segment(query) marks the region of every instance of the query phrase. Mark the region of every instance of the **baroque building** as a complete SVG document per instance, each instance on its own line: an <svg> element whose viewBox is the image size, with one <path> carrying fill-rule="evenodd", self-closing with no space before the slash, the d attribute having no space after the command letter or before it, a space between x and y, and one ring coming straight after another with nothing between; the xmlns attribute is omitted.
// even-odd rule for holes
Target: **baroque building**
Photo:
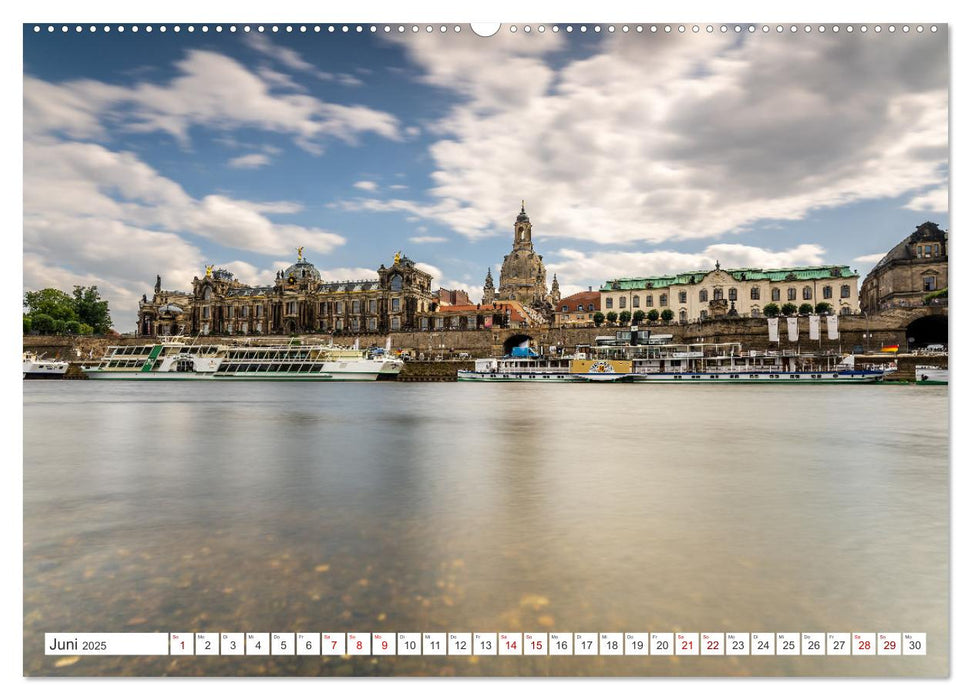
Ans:
<svg viewBox="0 0 971 700"><path fill-rule="evenodd" d="M669 308L675 321L688 322L726 316L761 317L765 304L774 303L780 308L789 302L795 306L827 304L832 313L846 314L859 312L858 273L846 266L825 266L773 269L744 268L723 270L717 262L714 270L689 272L666 276L616 279L605 282L600 288L600 308L604 314L655 310L660 313Z"/></svg>
<svg viewBox="0 0 971 700"><path fill-rule="evenodd" d="M894 307L923 306L930 295L948 288L948 232L939 228L935 223L925 222L906 238L891 249L874 267L863 281L860 294L862 310L872 313ZM946 304L946 296L940 299Z"/></svg>
<svg viewBox="0 0 971 700"><path fill-rule="evenodd" d="M552 293L547 290L546 269L541 256L535 252L531 238L532 226L523 204L514 224L514 239L512 251L505 256L501 267L498 291L493 292L493 282L490 269L485 280L483 302L489 304L495 301L516 301L524 306L534 309L547 316L551 316L553 305L559 301L559 286L555 279Z"/></svg>
<svg viewBox="0 0 971 700"><path fill-rule="evenodd" d="M191 292L163 291L158 277L152 299L143 296L138 310L138 335L149 336L176 334L199 335L268 335L316 332L343 333L386 333L390 331L417 329L418 315L432 308L431 275L416 267L414 262L398 253L390 267L379 266L376 279L338 282L323 281L317 268L302 256L302 248L298 248L297 262L278 272L273 285L255 286L242 283L228 270L207 266L204 277L193 278Z"/></svg>

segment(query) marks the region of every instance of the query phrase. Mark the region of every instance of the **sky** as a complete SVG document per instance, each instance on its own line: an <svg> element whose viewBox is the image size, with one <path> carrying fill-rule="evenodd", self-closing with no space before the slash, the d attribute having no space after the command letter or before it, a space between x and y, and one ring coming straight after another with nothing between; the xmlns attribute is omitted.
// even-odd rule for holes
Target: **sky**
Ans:
<svg viewBox="0 0 971 700"><path fill-rule="evenodd" d="M463 31L377 31L293 25L292 32L195 25L195 31L153 28L53 32L24 25L24 289L96 284L109 301L117 330L133 331L140 296L151 291L158 273L166 289L187 290L208 264L229 268L243 283L268 283L295 258L298 245L327 279L369 279L400 250L433 274L436 286L465 289L478 300L487 268L497 277L522 199L526 201L536 248L565 295L619 276L654 275L714 267L775 267L846 264L865 274L881 256L925 220L948 228L948 32L794 32L705 32L602 31L531 26L485 38Z"/></svg>

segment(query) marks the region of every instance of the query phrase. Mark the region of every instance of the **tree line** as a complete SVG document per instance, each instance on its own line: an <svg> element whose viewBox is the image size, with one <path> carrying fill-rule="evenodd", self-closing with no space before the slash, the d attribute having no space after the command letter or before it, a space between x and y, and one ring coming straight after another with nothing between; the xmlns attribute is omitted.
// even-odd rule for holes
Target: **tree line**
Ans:
<svg viewBox="0 0 971 700"><path fill-rule="evenodd" d="M600 327L606 320L610 325L618 322L622 325L628 325L632 320L635 325L642 323L645 319L652 323L657 322L659 319L667 323L672 322L675 313L670 309L665 309L659 313L655 308L646 312L639 309L632 314L627 309L619 314L611 310L606 315L599 311L593 314L594 325ZM781 306L774 303L767 304L763 309L763 314L768 317L796 315L808 315L814 313L825 315L832 313L832 305L826 302L819 302L814 306L808 303L804 303L798 307L794 304L788 303Z"/></svg>
<svg viewBox="0 0 971 700"><path fill-rule="evenodd" d="M102 299L96 286L87 287L75 285L72 294L53 288L24 292L23 334L39 334L102 335L110 332L112 323L107 301Z"/></svg>

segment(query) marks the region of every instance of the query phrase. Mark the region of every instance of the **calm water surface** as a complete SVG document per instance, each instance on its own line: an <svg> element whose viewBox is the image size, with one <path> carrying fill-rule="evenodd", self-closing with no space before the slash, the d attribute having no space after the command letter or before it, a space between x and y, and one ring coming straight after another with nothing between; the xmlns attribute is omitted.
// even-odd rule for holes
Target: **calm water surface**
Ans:
<svg viewBox="0 0 971 700"><path fill-rule="evenodd" d="M426 674L431 675L946 675L948 671L948 388L904 386L701 386L406 384L24 382L24 669L30 675ZM479 658L83 657L63 667L42 653L44 631L96 632L293 631L912 631L928 633L927 657L562 657Z"/></svg>

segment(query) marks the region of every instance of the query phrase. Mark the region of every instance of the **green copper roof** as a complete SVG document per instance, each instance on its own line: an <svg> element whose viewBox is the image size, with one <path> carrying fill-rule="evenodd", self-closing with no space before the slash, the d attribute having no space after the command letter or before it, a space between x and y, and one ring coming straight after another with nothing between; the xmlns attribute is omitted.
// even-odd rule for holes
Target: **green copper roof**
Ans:
<svg viewBox="0 0 971 700"><path fill-rule="evenodd" d="M783 268L777 269L742 268L722 270L738 281L766 281L771 283L791 281L805 281L838 278L855 278L859 275L848 266L820 266L816 267ZM600 291L610 291L668 287L674 285L687 285L692 283L692 278L697 283L714 270L687 272L669 276L625 278L607 281L601 286Z"/></svg>

